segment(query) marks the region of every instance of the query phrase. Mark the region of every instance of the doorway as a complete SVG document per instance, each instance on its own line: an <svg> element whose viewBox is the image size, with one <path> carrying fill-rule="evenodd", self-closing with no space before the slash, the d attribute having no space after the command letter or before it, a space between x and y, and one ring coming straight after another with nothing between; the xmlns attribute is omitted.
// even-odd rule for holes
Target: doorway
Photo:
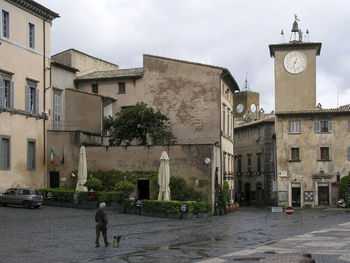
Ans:
<svg viewBox="0 0 350 263"><path fill-rule="evenodd" d="M318 205L321 206L328 206L329 204L329 185L325 186L321 185L323 186L318 186Z"/></svg>
<svg viewBox="0 0 350 263"><path fill-rule="evenodd" d="M245 185L245 199L244 197L245 201L246 205L248 205L249 207L251 198L250 193L250 185L251 184L247 183Z"/></svg>
<svg viewBox="0 0 350 263"><path fill-rule="evenodd" d="M259 207L260 206L263 204L263 196L262 183L260 182L259 181L256 185L256 203Z"/></svg>
<svg viewBox="0 0 350 263"><path fill-rule="evenodd" d="M301 188L299 187L292 187L292 207L301 207Z"/></svg>
<svg viewBox="0 0 350 263"><path fill-rule="evenodd" d="M50 172L50 188L59 188L59 172Z"/></svg>
<svg viewBox="0 0 350 263"><path fill-rule="evenodd" d="M139 179L137 182L138 195L138 199L142 200L150 198L149 181L148 179Z"/></svg>

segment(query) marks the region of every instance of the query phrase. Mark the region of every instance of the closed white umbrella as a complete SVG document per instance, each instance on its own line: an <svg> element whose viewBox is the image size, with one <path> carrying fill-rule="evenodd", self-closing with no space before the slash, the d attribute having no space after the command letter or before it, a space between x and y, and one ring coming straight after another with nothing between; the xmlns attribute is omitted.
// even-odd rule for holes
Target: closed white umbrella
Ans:
<svg viewBox="0 0 350 263"><path fill-rule="evenodd" d="M169 201L170 199L170 190L169 186L170 178L169 157L165 151L163 151L160 158L160 164L158 176L159 191L158 200L160 201L164 200L165 201Z"/></svg>
<svg viewBox="0 0 350 263"><path fill-rule="evenodd" d="M87 170L86 155L86 151L84 146L81 146L80 151L79 163L78 172L78 179L76 187L76 191L87 191L87 187L84 186L87 180Z"/></svg>

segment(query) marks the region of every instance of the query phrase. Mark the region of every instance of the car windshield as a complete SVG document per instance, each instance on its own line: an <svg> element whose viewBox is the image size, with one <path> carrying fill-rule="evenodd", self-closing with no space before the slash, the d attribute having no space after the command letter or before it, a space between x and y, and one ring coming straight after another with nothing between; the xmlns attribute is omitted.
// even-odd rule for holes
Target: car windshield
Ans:
<svg viewBox="0 0 350 263"><path fill-rule="evenodd" d="M36 195L40 196L41 194L41 192L37 190L34 190L35 195Z"/></svg>

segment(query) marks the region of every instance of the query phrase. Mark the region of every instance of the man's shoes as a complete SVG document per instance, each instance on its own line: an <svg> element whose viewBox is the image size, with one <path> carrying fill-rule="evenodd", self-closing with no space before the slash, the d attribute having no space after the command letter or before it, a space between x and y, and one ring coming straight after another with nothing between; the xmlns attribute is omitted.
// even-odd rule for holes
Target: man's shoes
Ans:
<svg viewBox="0 0 350 263"><path fill-rule="evenodd" d="M96 247L97 248L101 246L97 244Z"/></svg>
<svg viewBox="0 0 350 263"><path fill-rule="evenodd" d="M106 246L104 247L108 247L110 244L110 243L108 243L104 245Z"/></svg>

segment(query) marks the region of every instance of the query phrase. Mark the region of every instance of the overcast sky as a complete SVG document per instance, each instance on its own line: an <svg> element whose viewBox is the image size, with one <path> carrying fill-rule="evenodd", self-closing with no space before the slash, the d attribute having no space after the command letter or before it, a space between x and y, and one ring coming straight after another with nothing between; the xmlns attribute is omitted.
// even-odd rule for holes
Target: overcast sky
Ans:
<svg viewBox="0 0 350 263"><path fill-rule="evenodd" d="M269 0L151 0L36 0L41 4L60 14L60 18L54 20L52 27L52 55L70 48L76 49L102 59L118 64L120 68L142 67L142 54L150 54L220 66L228 68L242 90L246 74L251 91L260 92L260 103L267 113L274 109L274 78L273 59L269 55L268 44L277 44L283 42L280 33L282 29L288 42L295 13L300 18L299 27L304 31L309 30L310 42L322 42L321 56L317 57L317 103L320 102L324 108L332 108L350 103L350 28L350 2L346 0L321 1L317 0L295 0L291 1Z"/></svg>

